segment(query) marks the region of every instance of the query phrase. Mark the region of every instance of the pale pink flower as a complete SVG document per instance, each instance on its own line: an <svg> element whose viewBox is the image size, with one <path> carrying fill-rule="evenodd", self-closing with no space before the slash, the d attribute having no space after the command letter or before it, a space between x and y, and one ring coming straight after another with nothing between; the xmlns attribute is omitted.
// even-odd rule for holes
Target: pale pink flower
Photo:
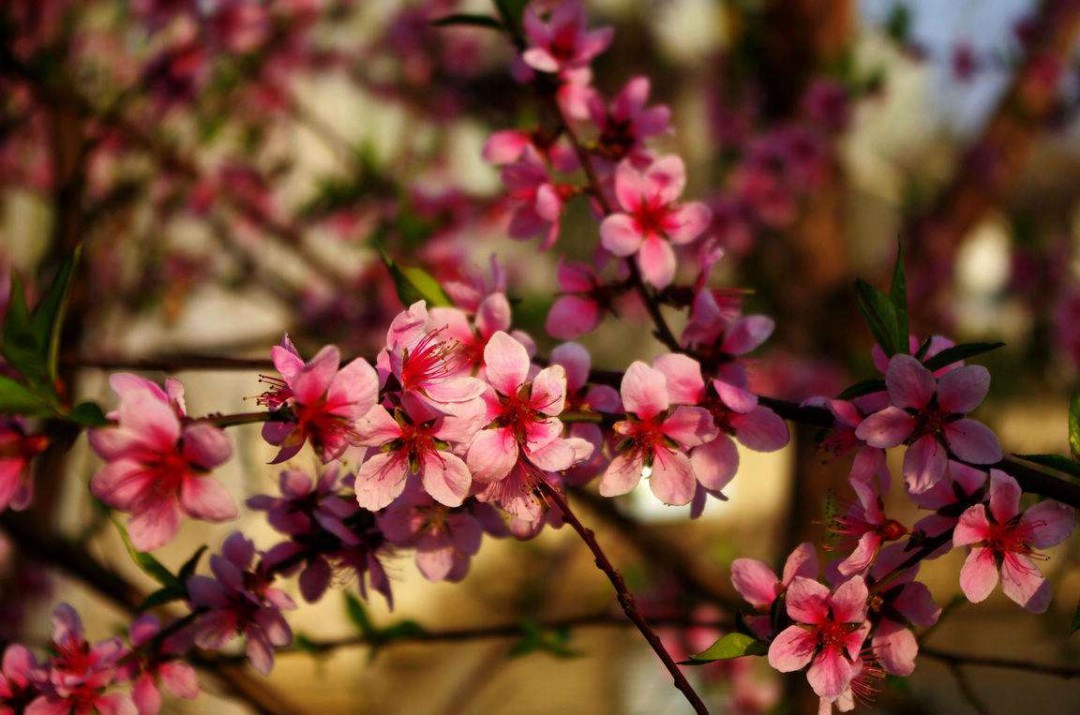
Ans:
<svg viewBox="0 0 1080 715"><path fill-rule="evenodd" d="M410 489L379 516L379 526L394 545L415 549L415 562L422 575L430 581L461 581L468 571L470 559L479 550L484 529L470 509L451 508L438 503L422 490ZM491 510L488 506L472 502L473 506Z"/></svg>
<svg viewBox="0 0 1080 715"><path fill-rule="evenodd" d="M688 504L694 496L698 480L690 459L684 451L705 444L716 437L717 430L708 411L699 407L679 406L672 408L667 379L663 373L639 361L634 361L623 376L620 393L629 419L616 422L614 429L622 438L624 445L602 476L599 491L604 496L615 496L627 493L635 487L643 476L649 476L651 490L664 503L678 505Z"/></svg>
<svg viewBox="0 0 1080 715"><path fill-rule="evenodd" d="M108 416L118 422L117 426L92 430L89 436L91 447L107 463L92 476L90 487L93 494L109 506L132 514L128 527L132 542L141 551L153 550L172 540L178 531L181 513L196 519L218 522L234 519L237 514L236 505L224 487L208 474L212 469L228 460L232 449L229 438L222 430L208 423L184 421L183 389L179 382L168 379L165 390L148 380L126 372L110 376L110 384L120 398L119 407Z"/></svg>
<svg viewBox="0 0 1080 715"><path fill-rule="evenodd" d="M139 660L137 669L128 676L133 679L132 698L140 715L156 715L160 711L162 699L158 682L173 696L189 700L197 698L200 692L197 676L193 667L178 657L179 653L170 652L168 638L164 645ZM153 642L161 630L159 620L151 614L142 614L134 621L130 629L130 642L134 648L141 649Z"/></svg>
<svg viewBox="0 0 1080 715"><path fill-rule="evenodd" d="M768 565L755 559L739 558L731 563L731 580L734 587L751 606L760 613L769 614L774 602L786 591L796 577L813 579L817 577L819 568L817 553L812 543L804 542L795 548L785 561L782 577L778 577ZM747 617L747 624L755 634L764 639L770 637L773 633L770 615L760 615Z"/></svg>
<svg viewBox="0 0 1080 715"><path fill-rule="evenodd" d="M1021 490L1015 479L1000 470L990 470L989 514L985 504L973 505L962 514L953 533L954 546L972 545L960 575L961 588L969 600L976 603L985 600L997 585L1000 570L1003 593L1030 612L1041 613L1048 608L1051 598L1051 587L1031 559L1041 557L1035 550L1051 547L1067 539L1077 525L1074 508L1049 500L1038 503L1020 514Z"/></svg>
<svg viewBox="0 0 1080 715"><path fill-rule="evenodd" d="M711 214L707 206L702 202L676 203L685 185L685 167L681 158L674 155L667 155L656 160L643 171L639 171L628 159L620 163L615 174L615 191L620 211L605 218L600 227L602 246L618 257L635 257L645 281L661 290L673 281L676 270L676 256L671 244L687 244L698 238L708 226Z"/></svg>
<svg viewBox="0 0 1080 715"><path fill-rule="evenodd" d="M282 379L265 378L274 386L260 397L260 401L282 417L263 424L262 436L267 442L281 448L271 463L276 464L294 457L309 440L323 463L339 458L355 439L355 423L377 402L379 381L374 369L363 358L357 358L340 370L340 352L336 346L324 346L311 361L305 363L287 335L280 346L272 348L272 360Z"/></svg>
<svg viewBox="0 0 1080 715"><path fill-rule="evenodd" d="M586 28L587 16L579 0L560 0L543 20L535 4L529 4L524 13L523 26L529 47L522 54L523 61L530 67L540 72L553 73L585 67L611 44L614 34L613 28L605 27L590 31Z"/></svg>
<svg viewBox="0 0 1080 715"><path fill-rule="evenodd" d="M781 672L792 672L810 666L806 677L818 697L833 699L841 697L856 673L855 663L858 659L870 627L867 617L868 590L862 577L857 576L841 584L831 594L827 587L816 581L796 576L786 592L786 611L795 623L784 630L771 642L768 653L769 665Z"/></svg>
<svg viewBox="0 0 1080 715"><path fill-rule="evenodd" d="M870 567L885 542L899 539L907 534L907 529L900 523L886 516L880 492L880 482L876 479L865 480L852 478L848 481L856 493L858 500L848 505L844 512L830 521L827 529L838 538L837 549L850 552L837 566L839 573L845 577L863 572Z"/></svg>
<svg viewBox="0 0 1080 715"><path fill-rule="evenodd" d="M272 670L274 661L273 648L287 646L292 640L291 630L280 611L295 609L296 605L288 595L272 586L273 577L260 567L252 568L255 551L254 544L238 532L234 532L224 541L221 554L212 555L209 563L215 577L196 575L187 580L187 589L192 605L200 614L193 626L195 643L201 648L217 650L239 634L246 638L246 653L256 671L266 676Z"/></svg>
<svg viewBox="0 0 1080 715"><path fill-rule="evenodd" d="M983 401L989 388L990 376L985 367L973 365L956 368L938 379L914 357L899 353L891 359L886 374L886 383L891 405L867 417L856 430L856 435L872 447L889 448L902 444L909 445L904 458L903 472L909 491L916 494L927 491L943 478L950 455L973 464L994 464L1003 457L996 435L981 423L964 416Z"/></svg>
<svg viewBox="0 0 1080 715"><path fill-rule="evenodd" d="M31 459L43 452L48 444L48 438L42 434L27 434L23 420L17 417L0 420L0 512L10 507L15 510L25 509L32 499L33 487L28 468Z"/></svg>

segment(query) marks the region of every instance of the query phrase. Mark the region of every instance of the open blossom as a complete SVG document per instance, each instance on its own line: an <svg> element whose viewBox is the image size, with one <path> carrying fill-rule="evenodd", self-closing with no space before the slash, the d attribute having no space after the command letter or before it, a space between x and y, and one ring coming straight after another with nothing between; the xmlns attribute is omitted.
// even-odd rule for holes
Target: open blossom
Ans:
<svg viewBox="0 0 1080 715"><path fill-rule="evenodd" d="M272 587L273 577L258 566L252 571L255 548L253 543L238 532L234 532L224 541L221 554L211 555L210 564L214 577L195 575L188 580L187 587L192 606L202 612L193 626L195 642L199 647L216 650L239 634L246 638L246 653L253 667L264 676L273 669L273 648L287 646L292 640L291 630L280 611L296 608L291 598L281 590Z"/></svg>
<svg viewBox="0 0 1080 715"><path fill-rule="evenodd" d="M573 192L573 187L554 181L544 160L530 144L524 150L518 160L503 167L500 176L506 188L508 201L513 208L513 214L507 231L512 238L524 240L542 236L540 246L543 251L549 248L559 239L560 223L565 201Z"/></svg>
<svg viewBox="0 0 1080 715"><path fill-rule="evenodd" d="M132 663L137 666L129 676L134 682L132 688L132 698L140 715L157 715L161 707L161 696L159 682L173 696L190 700L197 698L200 692L197 676L193 667L179 658L180 652L172 652L168 640L154 652ZM161 631L160 623L156 617L150 614L143 614L133 622L130 631L130 643L136 649L147 647Z"/></svg>
<svg viewBox="0 0 1080 715"><path fill-rule="evenodd" d="M871 644L874 655L885 671L893 675L906 676L913 672L918 651L918 642L910 626L929 627L939 620L942 609L936 605L928 588L922 583L914 580L919 568L918 563L895 573L912 555L902 544L893 544L883 548L870 570L869 579L870 584L887 583L887 587L875 594L872 608L882 616L872 634Z"/></svg>
<svg viewBox="0 0 1080 715"><path fill-rule="evenodd" d="M27 468L31 459L45 450L49 439L44 435L27 435L22 419L16 418L0 420L0 512L10 507L16 510L22 509L29 505L33 491Z"/></svg>
<svg viewBox="0 0 1080 715"><path fill-rule="evenodd" d="M404 492L407 476L415 473L420 479L424 490L440 503L452 507L461 505L471 486L472 476L464 461L446 447L451 443L459 443L471 437L471 431L462 429L462 419L445 415L407 393L393 416L382 406L376 405L361 421L360 443L373 449L357 473L355 482L357 501L364 508L376 511L389 505Z"/></svg>
<svg viewBox="0 0 1080 715"><path fill-rule="evenodd" d="M779 672L793 672L808 666L807 678L815 693L821 698L836 699L842 695L856 673L855 665L870 627L867 617L868 590L862 577L857 576L841 584L831 594L827 587L816 581L797 576L787 590L786 609L795 624L786 628L769 644L768 663Z"/></svg>
<svg viewBox="0 0 1080 715"><path fill-rule="evenodd" d="M324 463L341 456L355 438L355 422L377 402L378 378L373 368L363 358L357 358L340 370L340 352L336 346L323 347L310 362L305 363L286 335L280 346L273 347L272 358L275 366L282 377L280 381L272 381L273 387L259 399L273 411L288 410L287 420L271 420L264 425L262 435L267 442L281 448L272 463L280 463L295 456L308 440Z"/></svg>
<svg viewBox="0 0 1080 715"><path fill-rule="evenodd" d="M913 531L920 532L927 536L936 536L952 530L956 525L963 509L981 499L988 479L988 472L951 460L946 467L946 478L930 489L920 494L912 494L912 501L921 508L935 511L915 524ZM951 551L951 544L945 544L940 551L927 557L931 558ZM961 502L967 503L960 507Z"/></svg>
<svg viewBox="0 0 1080 715"><path fill-rule="evenodd" d="M218 522L233 519L237 514L235 503L223 486L208 474L212 469L228 460L232 449L229 438L221 429L204 422L184 422L183 389L179 382L169 379L164 390L155 383L132 374L120 373L110 376L110 384L120 398L120 406L108 415L119 425L92 430L89 436L91 447L107 463L94 474L90 486L93 494L109 506L132 514L128 527L132 542L141 551L157 549L174 538L179 528L181 513L196 519Z"/></svg>
<svg viewBox="0 0 1080 715"><path fill-rule="evenodd" d="M415 549L415 562L422 575L430 581L460 581L467 573L471 557L479 550L484 529L470 508L452 508L438 503L422 490L411 489L379 516L379 524L389 540L396 545ZM491 509L489 505L473 503L476 508Z"/></svg>
<svg viewBox="0 0 1080 715"><path fill-rule="evenodd" d="M457 308L443 307L434 307L429 311L430 319L435 325L446 326L446 336L458 342L464 358L470 370L480 368L483 362L483 351L488 341L496 332L509 330L512 322L511 306L504 293L498 292L486 296L480 302L471 321L465 311Z"/></svg>
<svg viewBox="0 0 1080 715"><path fill-rule="evenodd" d="M1041 613L1048 608L1051 598L1051 587L1031 559L1040 556L1035 551L1061 543L1071 534L1076 525L1076 514L1073 508L1049 500L1038 503L1021 514L1020 509L1021 490L1015 479L1000 470L991 470L990 479L989 506L978 504L967 509L961 516L953 534L954 546L972 545L960 575L960 587L971 602L982 602L993 591L1000 577L1004 594L1030 612Z"/></svg>
<svg viewBox="0 0 1080 715"><path fill-rule="evenodd" d="M698 480L686 450L707 443L716 437L717 430L707 409L682 405L672 408L665 373L636 360L624 374L620 389L623 405L630 418L616 423L613 430L622 437L621 448L601 478L600 493L604 496L616 496L630 492L647 473L652 491L664 504L687 505L694 496Z"/></svg>
<svg viewBox="0 0 1080 715"><path fill-rule="evenodd" d="M887 448L908 444L903 463L903 474L909 490L915 494L927 491L943 478L950 455L975 464L993 464L1002 458L1001 448L996 436L985 425L964 416L983 401L989 388L990 374L984 367L975 365L960 367L937 378L913 356L898 354L891 359L886 374L886 384L891 405L865 418L856 430L856 436L872 447Z"/></svg>
<svg viewBox="0 0 1080 715"><path fill-rule="evenodd" d="M707 206L702 202L676 203L685 186L685 166L679 156L669 155L658 159L641 172L625 159L615 172L615 194L621 210L605 218L600 227L602 246L618 257L635 257L645 281L661 290L673 281L676 269L676 257L671 244L687 244L699 237L708 226L711 214Z"/></svg>
<svg viewBox="0 0 1080 715"><path fill-rule="evenodd" d="M118 664L126 652L119 638L111 638L92 645L86 640L80 618L73 608L66 604L61 604L53 611L51 644L55 655L33 676L40 695L31 702L25 711L28 715L63 715L95 712L107 715L136 715L137 709L128 694L105 691L119 679Z"/></svg>
<svg viewBox="0 0 1080 715"><path fill-rule="evenodd" d="M851 552L837 565L840 575L848 576L865 571L874 561L884 543L901 538L908 532L902 524L885 516L883 502L880 492L880 482L876 479L849 479L850 483L857 496L857 500L849 505L846 510L831 521L829 531L839 537L838 549Z"/></svg>
<svg viewBox="0 0 1080 715"><path fill-rule="evenodd" d="M534 3L530 3L524 13L523 26L529 47L522 54L523 61L530 67L541 72L554 73L586 67L595 57L608 48L614 36L613 29L605 27L590 31L586 28L587 16L579 0L560 0L546 19L542 19Z"/></svg>
<svg viewBox="0 0 1080 715"><path fill-rule="evenodd" d="M794 549L785 561L782 577L778 577L769 566L758 560L747 558L739 558L731 563L731 579L734 587L746 601L760 613L768 614L774 603L787 589L797 576L812 579L817 577L819 568L817 555L812 543L804 542ZM773 634L772 619L770 615L748 616L746 622L750 629L761 638L767 638Z"/></svg>
<svg viewBox="0 0 1080 715"><path fill-rule="evenodd" d="M649 78L637 75L629 81L611 103L610 108L606 107L598 95L594 95L589 104L589 114L601 133L597 140L598 148L607 158L617 161L629 156L644 158L643 144L646 139L673 131L670 126L671 112L667 105L646 106L651 89Z"/></svg>

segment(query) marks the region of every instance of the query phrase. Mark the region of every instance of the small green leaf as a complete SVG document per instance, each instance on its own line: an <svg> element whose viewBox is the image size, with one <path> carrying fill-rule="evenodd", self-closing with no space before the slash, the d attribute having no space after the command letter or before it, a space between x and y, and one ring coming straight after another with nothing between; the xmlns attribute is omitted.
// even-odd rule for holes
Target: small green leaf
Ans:
<svg viewBox="0 0 1080 715"><path fill-rule="evenodd" d="M891 357L902 348L906 348L907 336L903 338L904 343L901 347L898 335L898 318L891 299L879 290L865 281L858 279L856 283L857 301L859 309L871 332L887 356Z"/></svg>
<svg viewBox="0 0 1080 715"><path fill-rule="evenodd" d="M899 342L896 346L897 352L907 354L909 346L909 326L903 244L898 240L897 255L889 297L894 309L896 317L896 336Z"/></svg>
<svg viewBox="0 0 1080 715"><path fill-rule="evenodd" d="M177 577L180 582L185 584L194 573L202 556L209 548L205 545L201 545L195 552L179 569Z"/></svg>
<svg viewBox="0 0 1080 715"><path fill-rule="evenodd" d="M1080 390L1071 398L1068 422L1069 428L1069 444L1071 453L1074 459L1080 459Z"/></svg>
<svg viewBox="0 0 1080 715"><path fill-rule="evenodd" d="M357 597L348 592L344 592L347 617L360 633L367 638L373 638L377 632L370 620L364 605Z"/></svg>
<svg viewBox="0 0 1080 715"><path fill-rule="evenodd" d="M1006 344L1002 342L978 342L960 344L943 350L924 361L924 365L933 372L957 362L1001 348Z"/></svg>
<svg viewBox="0 0 1080 715"><path fill-rule="evenodd" d="M297 650L318 656L324 655L327 649L309 637L303 634L295 634L293 639L292 646Z"/></svg>
<svg viewBox="0 0 1080 715"><path fill-rule="evenodd" d="M1080 462L1062 455L1052 454L1016 454L1015 457L1047 467L1063 473L1078 479L1080 479Z"/></svg>
<svg viewBox="0 0 1080 715"><path fill-rule="evenodd" d="M451 302L439 283L427 271L418 267L404 266L392 260L385 252L380 250L383 260L389 271L394 282L399 299L406 308L420 300L425 300L428 307L450 306Z"/></svg>
<svg viewBox="0 0 1080 715"><path fill-rule="evenodd" d="M0 414L47 415L52 411L46 403L28 387L6 376L0 376Z"/></svg>
<svg viewBox="0 0 1080 715"><path fill-rule="evenodd" d="M427 630L419 623L410 619L405 619L380 630L379 633L380 641L385 644L397 640L414 638L426 634Z"/></svg>
<svg viewBox="0 0 1080 715"><path fill-rule="evenodd" d="M126 529L117 519L113 518L114 524L118 530L131 558L144 572L163 586L177 588L183 591L186 587L165 566L149 553L138 551L131 541Z"/></svg>
<svg viewBox="0 0 1080 715"><path fill-rule="evenodd" d="M32 319L32 326L35 337L39 344L46 346L46 368L50 380L56 380L60 340L63 322L70 294L73 274L81 255L82 248L81 243L61 266L48 289L34 309Z"/></svg>
<svg viewBox="0 0 1080 715"><path fill-rule="evenodd" d="M79 404L73 408L67 416L68 420L87 427L101 427L109 424L109 420L106 417L101 407L96 403L87 401Z"/></svg>
<svg viewBox="0 0 1080 715"><path fill-rule="evenodd" d="M30 381L46 382L48 378L46 344L38 340L25 299L25 289L18 273L12 272L9 303L0 333L0 351L10 364L22 375Z"/></svg>
<svg viewBox="0 0 1080 715"><path fill-rule="evenodd" d="M187 594L185 590L172 586L165 586L149 594L138 606L137 611L143 612L153 608L161 606L174 601L186 598Z"/></svg>
<svg viewBox="0 0 1080 715"><path fill-rule="evenodd" d="M849 400L853 398L886 390L886 383L882 378L864 380L850 386L838 395L836 399L845 400Z"/></svg>
<svg viewBox="0 0 1080 715"><path fill-rule="evenodd" d="M497 19L491 16L459 13L444 16L432 21L432 25L439 27L456 26L467 26L480 27L500 31L505 31L504 25Z"/></svg>
<svg viewBox="0 0 1080 715"><path fill-rule="evenodd" d="M698 664L755 655L763 655L767 653L767 647L759 640L743 633L728 633L703 652L691 656L691 660L685 664Z"/></svg>

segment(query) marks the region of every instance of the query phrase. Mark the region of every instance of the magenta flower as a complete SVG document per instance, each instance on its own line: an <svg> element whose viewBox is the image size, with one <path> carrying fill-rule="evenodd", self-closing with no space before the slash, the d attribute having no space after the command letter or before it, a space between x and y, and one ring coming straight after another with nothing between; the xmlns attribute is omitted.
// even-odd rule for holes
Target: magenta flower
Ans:
<svg viewBox="0 0 1080 715"><path fill-rule="evenodd" d="M438 503L422 490L409 489L379 517L379 525L388 539L396 545L415 549L415 562L422 575L430 581L460 581L467 573L471 557L479 550L484 529L469 509L451 508ZM490 509L488 505L478 505L474 506Z"/></svg>
<svg viewBox="0 0 1080 715"><path fill-rule="evenodd" d="M355 439L355 422L376 403L378 392L378 378L373 368L362 358L357 358L340 370L340 353L336 346L323 347L310 362L305 363L286 335L281 345L273 348L272 359L282 378L259 399L273 411L286 410L287 420L268 421L263 427L262 436L268 443L282 447L271 463L275 464L293 458L308 440L324 463L339 458Z"/></svg>
<svg viewBox="0 0 1080 715"><path fill-rule="evenodd" d="M483 365L483 352L488 340L497 332L510 330L512 320L512 313L509 301L503 293L499 292L487 296L478 304L471 322L466 312L458 308L440 307L432 308L429 312L431 322L436 325L445 326L446 337L457 341L469 370L478 369Z"/></svg>
<svg viewBox="0 0 1080 715"><path fill-rule="evenodd" d="M507 201L514 211L507 231L512 238L525 240L541 236L540 250L549 249L558 239L564 202L572 193L573 187L557 183L553 180L543 159L530 144L524 150L518 160L503 167L500 174L507 191Z"/></svg>
<svg viewBox="0 0 1080 715"><path fill-rule="evenodd" d="M199 647L216 650L239 634L246 638L246 653L256 671L266 676L272 670L274 661L273 648L287 646L292 640L291 630L280 611L297 608L291 598L281 590L272 587L273 577L259 568L251 569L255 551L253 543L239 532L233 532L224 542L221 554L211 556L210 565L215 577L196 575L187 580L187 589L192 606L201 614L192 626L195 642Z"/></svg>
<svg viewBox="0 0 1080 715"><path fill-rule="evenodd" d="M27 435L23 421L19 418L11 418L0 421L0 512L8 508L20 510L28 506L32 498L33 490L27 467L31 459L44 451L48 444L48 439L44 434Z"/></svg>
<svg viewBox="0 0 1080 715"><path fill-rule="evenodd" d="M236 505L224 487L208 475L212 469L228 460L232 450L230 440L221 429L204 422L184 422L183 389L179 382L167 379L165 391L149 380L127 373L110 376L110 384L120 398L119 407L108 415L119 425L92 430L89 436L91 447L107 463L95 473L90 483L92 494L111 507L131 513L128 528L133 545L141 551L151 551L171 541L178 531L181 513L193 518L216 522L234 519L237 514Z"/></svg>
<svg viewBox="0 0 1080 715"><path fill-rule="evenodd" d="M361 507L376 511L389 505L403 493L408 475L415 474L420 478L424 490L440 503L452 507L460 506L469 492L473 477L464 461L447 448L451 441L458 442L460 437L460 420L448 417L406 394L394 416L377 404L363 419L359 430L360 443L372 449L356 476L355 484L357 501Z"/></svg>
<svg viewBox="0 0 1080 715"><path fill-rule="evenodd" d="M837 565L838 571L843 577L863 572L871 566L885 542L899 539L907 534L907 529L900 523L887 517L884 512L884 506L879 490L880 482L873 478L866 480L853 478L848 481L856 493L857 500L849 505L844 513L831 520L828 527L830 532L838 537L837 549L851 552Z"/></svg>
<svg viewBox="0 0 1080 715"><path fill-rule="evenodd" d="M614 34L613 29L607 27L589 31L586 26L586 14L579 0L561 0L554 7L546 20L542 19L534 4L529 4L524 13L523 26L529 46L522 54L523 61L532 68L541 72L553 73L585 67L611 44Z"/></svg>
<svg viewBox="0 0 1080 715"><path fill-rule="evenodd" d="M484 396L487 412L484 422L490 426L477 432L469 444L466 462L476 480L488 482L504 479L520 459L526 459L545 471L559 471L570 467L579 457L571 440L562 439L563 424L557 417L564 409L566 393L566 376L563 367L556 365L542 369L529 381L530 363L525 347L504 332L497 332L489 341L485 349L485 375L492 388Z"/></svg>
<svg viewBox="0 0 1080 715"><path fill-rule="evenodd" d="M831 594L826 586L808 578L796 577L787 590L785 609L795 623L785 629L769 644L768 663L779 672L793 672L808 666L807 679L816 694L821 698L836 699L842 695L857 672L855 665L870 627L867 617L868 590L862 577L855 577L841 584Z"/></svg>
<svg viewBox="0 0 1080 715"><path fill-rule="evenodd" d="M909 490L914 494L926 492L943 478L950 454L963 461L978 464L994 464L1002 458L1001 448L996 436L985 425L964 416L982 402L989 388L990 374L984 367L972 365L952 370L938 379L913 356L898 354L891 359L886 374L886 383L891 405L867 417L856 430L856 436L872 447L887 448L908 444L902 471Z"/></svg>
<svg viewBox="0 0 1080 715"><path fill-rule="evenodd" d="M637 75L629 81L611 103L610 108L606 108L598 95L589 104L589 111L592 120L601 132L597 142L601 151L610 159L617 161L629 156L644 158L643 144L646 139L672 132L670 124L671 112L667 105L648 107L647 103L651 88L649 78Z"/></svg>
<svg viewBox="0 0 1080 715"><path fill-rule="evenodd" d="M754 559L740 558L731 563L731 580L734 587L746 601L760 613L768 614L774 603L787 589L796 577L816 579L819 567L817 555L812 543L804 542L794 549L785 561L782 577L778 578L771 568L763 562ZM755 634L764 639L773 635L771 615L759 615L746 618L747 624Z"/></svg>
<svg viewBox="0 0 1080 715"><path fill-rule="evenodd" d="M669 285L675 277L676 259L672 244L687 244L700 236L708 226L711 214L707 206L702 202L676 203L685 185L685 166L679 156L669 155L657 159L643 171L639 171L627 159L620 163L615 173L615 192L621 211L611 214L600 225L601 244L613 254L620 257L635 256L643 277L649 284L661 289Z"/></svg>
<svg viewBox="0 0 1080 715"><path fill-rule="evenodd" d="M37 689L34 679L35 673L39 672L39 666L32 652L21 644L11 644L5 649L0 667L0 715L18 715L34 699Z"/></svg>
<svg viewBox="0 0 1080 715"><path fill-rule="evenodd" d="M1042 613L1048 608L1051 598L1051 587L1031 559L1040 557L1036 550L1056 545L1067 539L1077 524L1074 508L1050 500L1041 502L1020 514L1021 490L1015 479L1000 470L990 470L989 515L985 504L973 505L962 514L953 534L954 546L973 546L960 573L960 586L969 600L976 603L985 600L997 585L1000 573L1003 593L1031 613Z"/></svg>
<svg viewBox="0 0 1080 715"><path fill-rule="evenodd" d="M637 360L624 374L620 390L624 408L633 417L615 423L614 430L623 438L619 452L602 476L599 488L602 496L615 496L627 493L637 485L642 477L648 475L653 493L666 504L687 505L694 497L697 481L690 459L683 450L699 446L715 438L717 431L707 410L698 407L678 406L672 409L665 374Z"/></svg>
<svg viewBox="0 0 1080 715"><path fill-rule="evenodd" d="M178 653L170 653L168 638L163 646L139 661L137 671L131 674L133 679L132 698L140 715L156 715L160 711L162 699L158 685L159 681L172 696L190 700L198 697L200 690L195 670L192 666L177 657ZM151 614L142 614L134 621L130 629L130 641L133 648L140 649L151 643L161 630L159 620Z"/></svg>

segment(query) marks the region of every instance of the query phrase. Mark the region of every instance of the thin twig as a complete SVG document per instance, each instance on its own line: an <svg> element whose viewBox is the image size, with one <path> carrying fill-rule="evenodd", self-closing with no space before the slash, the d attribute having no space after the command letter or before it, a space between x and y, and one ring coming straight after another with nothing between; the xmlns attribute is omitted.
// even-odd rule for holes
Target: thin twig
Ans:
<svg viewBox="0 0 1080 715"><path fill-rule="evenodd" d="M980 715L993 715L990 709L975 690L969 680L961 665L952 661L946 665L954 678L961 693L974 710Z"/></svg>
<svg viewBox="0 0 1080 715"><path fill-rule="evenodd" d="M919 650L919 655L949 664L955 664L1030 672L1051 677L1066 679L1080 678L1080 665L1073 665L1042 663L1018 659L1012 659L961 653L922 645Z"/></svg>

